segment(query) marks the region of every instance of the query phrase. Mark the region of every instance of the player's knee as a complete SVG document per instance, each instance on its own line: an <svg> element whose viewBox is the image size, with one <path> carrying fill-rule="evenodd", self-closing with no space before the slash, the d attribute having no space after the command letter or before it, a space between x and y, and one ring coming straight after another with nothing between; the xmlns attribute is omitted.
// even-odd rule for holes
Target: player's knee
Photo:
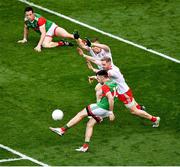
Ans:
<svg viewBox="0 0 180 167"><path fill-rule="evenodd" d="M87 127L93 127L94 125L95 124L90 121L87 122Z"/></svg>
<svg viewBox="0 0 180 167"><path fill-rule="evenodd" d="M131 113L131 114L136 115L137 112L135 108L129 108L129 109Z"/></svg>
<svg viewBox="0 0 180 167"><path fill-rule="evenodd" d="M44 48L49 48L50 46L50 44L48 43L43 43L42 46Z"/></svg>
<svg viewBox="0 0 180 167"><path fill-rule="evenodd" d="M86 110L84 109L78 113L77 116L83 118L88 115Z"/></svg>
<svg viewBox="0 0 180 167"><path fill-rule="evenodd" d="M136 112L132 110L130 110L131 114L136 115Z"/></svg>

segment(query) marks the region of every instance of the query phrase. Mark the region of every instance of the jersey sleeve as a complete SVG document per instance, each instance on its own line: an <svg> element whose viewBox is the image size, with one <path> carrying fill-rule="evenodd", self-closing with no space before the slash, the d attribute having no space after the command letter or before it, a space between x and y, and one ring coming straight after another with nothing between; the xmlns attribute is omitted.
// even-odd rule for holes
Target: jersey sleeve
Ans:
<svg viewBox="0 0 180 167"><path fill-rule="evenodd" d="M103 85L102 88L103 93L106 95L110 90L110 89L107 85Z"/></svg>
<svg viewBox="0 0 180 167"><path fill-rule="evenodd" d="M96 56L94 52L90 46L89 48L90 50L89 51L90 55L95 58Z"/></svg>
<svg viewBox="0 0 180 167"><path fill-rule="evenodd" d="M45 24L46 23L46 19L42 17L41 16L38 20L38 25L41 26Z"/></svg>
<svg viewBox="0 0 180 167"><path fill-rule="evenodd" d="M108 76L111 77L118 78L118 74L114 71L112 70L108 70Z"/></svg>

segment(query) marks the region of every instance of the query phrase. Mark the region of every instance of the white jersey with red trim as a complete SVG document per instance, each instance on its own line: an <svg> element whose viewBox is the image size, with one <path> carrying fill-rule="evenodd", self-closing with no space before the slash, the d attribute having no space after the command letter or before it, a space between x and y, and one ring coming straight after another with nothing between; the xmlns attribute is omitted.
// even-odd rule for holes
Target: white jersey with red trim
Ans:
<svg viewBox="0 0 180 167"><path fill-rule="evenodd" d="M125 81L125 80L121 72L120 71L120 70L117 66L113 65L112 66L108 71L108 74L110 78L111 79L115 82L116 82L118 86L117 87L117 91L119 94L123 94L129 90L129 87Z"/></svg>
<svg viewBox="0 0 180 167"><path fill-rule="evenodd" d="M111 58L111 61L113 65L112 55L110 50L108 51L107 51L103 49L100 50L102 51L97 54L93 52L95 51L92 50L92 48L90 48L89 52L93 58L94 58L99 61L100 60L105 57L107 57ZM97 65L100 70L102 70L102 66L98 65Z"/></svg>

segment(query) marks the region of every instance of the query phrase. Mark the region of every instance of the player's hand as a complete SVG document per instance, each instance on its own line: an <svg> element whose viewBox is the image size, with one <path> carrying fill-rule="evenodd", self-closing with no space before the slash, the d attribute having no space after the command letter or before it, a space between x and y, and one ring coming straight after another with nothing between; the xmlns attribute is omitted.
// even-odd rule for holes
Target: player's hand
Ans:
<svg viewBox="0 0 180 167"><path fill-rule="evenodd" d="M114 121L115 117L113 111L109 116L109 120L112 121Z"/></svg>
<svg viewBox="0 0 180 167"><path fill-rule="evenodd" d="M88 76L88 80L91 85L95 79L96 81L96 76Z"/></svg>
<svg viewBox="0 0 180 167"><path fill-rule="evenodd" d="M41 52L41 46L36 46L34 49L35 51L40 52Z"/></svg>
<svg viewBox="0 0 180 167"><path fill-rule="evenodd" d="M93 70L93 67L90 61L86 60L87 65L90 70Z"/></svg>
<svg viewBox="0 0 180 167"><path fill-rule="evenodd" d="M74 39L79 39L80 35L79 36L78 31L74 31L76 32L73 32Z"/></svg>
<svg viewBox="0 0 180 167"><path fill-rule="evenodd" d="M17 43L26 43L27 41L27 39L25 39L17 41Z"/></svg>
<svg viewBox="0 0 180 167"><path fill-rule="evenodd" d="M77 46L77 51L81 57L82 56L83 56L84 53L82 49L78 47Z"/></svg>

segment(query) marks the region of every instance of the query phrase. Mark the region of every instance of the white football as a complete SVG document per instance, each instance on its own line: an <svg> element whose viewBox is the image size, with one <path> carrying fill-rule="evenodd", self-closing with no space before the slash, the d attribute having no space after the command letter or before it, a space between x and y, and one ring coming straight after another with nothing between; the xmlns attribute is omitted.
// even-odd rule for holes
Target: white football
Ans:
<svg viewBox="0 0 180 167"><path fill-rule="evenodd" d="M57 109L52 112L52 116L53 120L57 120L55 121L59 120L63 120L62 119L64 115L63 111L62 111L58 109Z"/></svg>

